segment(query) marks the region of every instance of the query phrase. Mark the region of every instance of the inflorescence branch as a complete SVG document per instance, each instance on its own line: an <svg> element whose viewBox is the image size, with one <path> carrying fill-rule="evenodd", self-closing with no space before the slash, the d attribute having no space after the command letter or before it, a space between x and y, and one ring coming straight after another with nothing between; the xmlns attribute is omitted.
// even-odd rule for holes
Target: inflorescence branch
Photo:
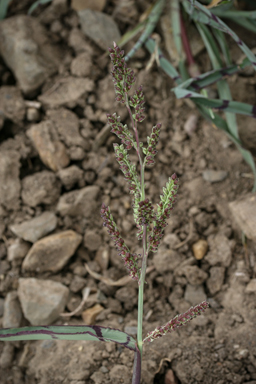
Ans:
<svg viewBox="0 0 256 384"><path fill-rule="evenodd" d="M115 245L119 252L119 254L122 258L126 267L128 270L131 277L135 280L139 280L140 276L140 269L138 265L139 255L135 254L137 253L132 254L122 238L120 233L114 220L109 208L103 202L101 210L101 216L103 220L103 224L108 230L108 232L114 242Z"/></svg>
<svg viewBox="0 0 256 384"><path fill-rule="evenodd" d="M149 332L143 342L147 341L151 342L158 338L159 338L167 334L184 325L196 317L200 315L209 307L209 305L206 301L202 302L202 303L190 308L189 310L182 314L176 316L171 320L164 325L156 328L154 331Z"/></svg>

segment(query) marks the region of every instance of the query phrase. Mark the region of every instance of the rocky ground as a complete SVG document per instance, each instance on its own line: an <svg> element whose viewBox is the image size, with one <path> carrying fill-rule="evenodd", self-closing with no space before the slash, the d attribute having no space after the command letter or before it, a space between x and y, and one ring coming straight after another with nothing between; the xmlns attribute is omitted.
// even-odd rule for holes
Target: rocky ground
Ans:
<svg viewBox="0 0 256 384"><path fill-rule="evenodd" d="M90 9L79 11L72 9L65 0L54 0L49 6L38 9L32 18L25 15L30 1L13 4L8 18L0 23L0 179L0 327L57 324L99 324L121 329L136 337L137 300L137 284L129 279L120 280L127 273L101 222L100 207L102 202L109 205L127 243L134 251L140 253L141 245L134 241L136 233L128 191L113 154L113 143L118 140L109 131L105 115L118 110L123 122L129 123L127 111L116 104L106 49L113 40L118 41L122 34L137 23L140 15L147 7L147 2L94 1L92 7L97 7L98 14ZM253 181L251 172L237 149L222 132L207 123L192 105L176 99L170 91L174 83L155 65L148 71L144 70L151 56L142 48L128 64L136 71L138 85L143 84L146 102L147 118L140 127L140 139L145 141L153 125L161 121L163 125L155 168L146 170L146 194L156 203L169 176L176 171L180 179L179 197L158 253L150 256L145 297L144 333L151 330L206 298L211 307L204 314L175 333L146 345L142 364L143 376L142 383L189 384L256 383L256 341L255 336L256 296L256 194L251 193ZM76 384L131 383L133 356L131 352L111 343L50 341L0 343L0 384ZM236 75L229 80L235 99L256 105L255 74L249 71L246 76ZM241 135L246 146L256 153L255 120L239 117ZM256 46L256 37L238 29L251 49ZM203 71L210 68L204 51L196 58ZM240 54L238 48L230 43L235 61ZM73 1L73 7L79 9L79 1ZM130 42L124 49L132 48ZM130 159L137 161L133 153Z"/></svg>

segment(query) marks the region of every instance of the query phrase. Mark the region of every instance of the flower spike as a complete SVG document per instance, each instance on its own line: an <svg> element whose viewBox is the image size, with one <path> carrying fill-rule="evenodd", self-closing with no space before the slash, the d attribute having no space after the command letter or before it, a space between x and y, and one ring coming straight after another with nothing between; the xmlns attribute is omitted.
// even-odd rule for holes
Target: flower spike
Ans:
<svg viewBox="0 0 256 384"><path fill-rule="evenodd" d="M126 267L128 270L131 277L135 280L139 280L140 276L140 269L138 265L139 255L135 254L137 253L132 254L125 243L121 236L116 224L110 211L110 207L109 209L103 202L101 210L101 216L103 220L103 224L108 230L108 232L114 242L115 245L119 252L119 254L122 258Z"/></svg>
<svg viewBox="0 0 256 384"><path fill-rule="evenodd" d="M153 331L149 332L143 342L147 341L151 342L158 338L159 338L167 334L184 325L190 321L194 318L200 315L209 307L209 303L206 302L206 301L202 302L202 303L190 308L189 310L182 314L175 316L174 318L164 325L157 328Z"/></svg>

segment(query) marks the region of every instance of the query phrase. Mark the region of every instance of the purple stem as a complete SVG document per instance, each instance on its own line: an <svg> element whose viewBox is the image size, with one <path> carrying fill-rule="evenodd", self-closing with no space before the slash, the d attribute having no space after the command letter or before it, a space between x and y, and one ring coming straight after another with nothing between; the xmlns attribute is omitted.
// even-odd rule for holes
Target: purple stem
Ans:
<svg viewBox="0 0 256 384"><path fill-rule="evenodd" d="M134 360L133 371L132 384L140 384L141 374L141 355L139 350L137 346L136 345L136 350L134 354Z"/></svg>

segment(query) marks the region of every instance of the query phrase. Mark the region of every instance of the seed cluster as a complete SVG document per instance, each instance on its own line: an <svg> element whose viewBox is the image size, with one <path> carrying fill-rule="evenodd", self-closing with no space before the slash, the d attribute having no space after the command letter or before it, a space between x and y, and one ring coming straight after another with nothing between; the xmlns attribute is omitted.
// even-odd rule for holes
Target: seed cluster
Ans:
<svg viewBox="0 0 256 384"><path fill-rule="evenodd" d="M176 316L171 320L163 326L158 327L153 331L149 332L146 337L142 342L147 341L151 342L158 338L159 338L167 334L184 325L190 321L194 318L200 315L209 307L209 305L206 301L202 302L202 303L190 308L189 310L182 314Z"/></svg>
<svg viewBox="0 0 256 384"><path fill-rule="evenodd" d="M124 51L122 50L114 42L114 48L109 48L110 56L111 61L113 65L112 71L111 73L114 85L116 96L116 101L123 103L125 103L125 94L130 90L132 86L135 81L135 75L133 70L127 67L124 57Z"/></svg>
<svg viewBox="0 0 256 384"><path fill-rule="evenodd" d="M176 202L176 198L178 189L178 184L179 180L176 174L173 174L167 183L165 188L163 190L163 195L160 196L161 201L158 205L157 214L157 218L154 224L151 235L149 237L149 251L156 252L162 238L164 234L164 228L168 225L167 220L169 219L171 212L173 208L173 204Z"/></svg>
<svg viewBox="0 0 256 384"><path fill-rule="evenodd" d="M139 205L138 210L138 223L140 226L147 225L147 226L151 224L151 222L155 219L154 208L151 201L148 200L150 199L146 199L144 200L139 202L138 205Z"/></svg>
<svg viewBox="0 0 256 384"><path fill-rule="evenodd" d="M135 114L134 112L133 117L136 121L141 122L145 119L145 115L142 114L145 112L144 104L145 102L143 91L142 93L142 86L140 86L137 91L136 90L134 94L130 99L129 105L130 104L135 110Z"/></svg>
<svg viewBox="0 0 256 384"><path fill-rule="evenodd" d="M148 147L143 149L143 153L145 154L145 158L144 162L146 166L151 166L155 164L155 162L154 158L157 153L156 148L157 144L158 144L161 126L160 122L159 124L158 124L152 128L152 132L150 136L150 137L147 138Z"/></svg>
<svg viewBox="0 0 256 384"><path fill-rule="evenodd" d="M111 132L117 135L121 141L126 147L127 150L129 150L134 146L135 148L135 142L133 138L132 133L128 130L127 126L120 123L120 117L116 115L116 113L112 114L114 115L107 114L108 122L111 128Z"/></svg>
<svg viewBox="0 0 256 384"><path fill-rule="evenodd" d="M119 145L116 143L113 144L117 161L124 175L125 179L128 183L130 192L132 194L138 195L140 190L140 184L136 170L135 164L131 164L127 151L124 147L123 145Z"/></svg>
<svg viewBox="0 0 256 384"><path fill-rule="evenodd" d="M103 224L108 230L108 232L114 243L119 252L119 254L122 258L126 267L129 271L129 275L135 280L139 280L140 274L140 269L138 265L139 255L135 254L137 253L132 254L123 240L115 222L114 221L113 217L110 212L110 208L103 203L101 210L101 216L103 220Z"/></svg>

